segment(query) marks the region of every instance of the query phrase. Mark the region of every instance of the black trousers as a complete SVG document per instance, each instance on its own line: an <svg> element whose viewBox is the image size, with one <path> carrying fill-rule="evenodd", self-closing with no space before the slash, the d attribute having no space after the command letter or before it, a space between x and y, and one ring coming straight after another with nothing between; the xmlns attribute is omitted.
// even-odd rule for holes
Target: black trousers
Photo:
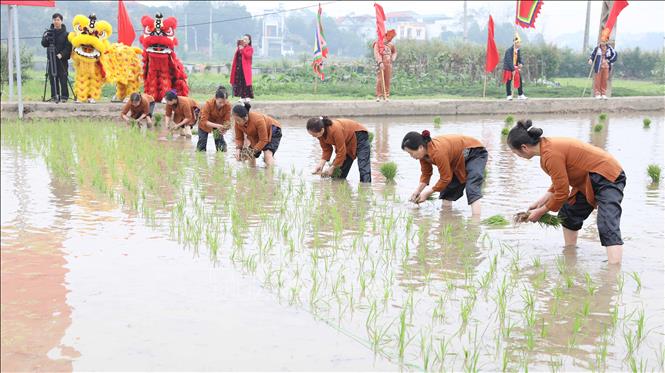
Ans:
<svg viewBox="0 0 665 373"><path fill-rule="evenodd" d="M206 151L207 145L208 136L209 134L203 130L199 129L198 134L197 151ZM226 144L225 140L222 135L219 139L214 139L215 145L217 151L226 151Z"/></svg>
<svg viewBox="0 0 665 373"><path fill-rule="evenodd" d="M51 90L51 98L59 97L61 99L69 99L68 82L68 75L67 68L65 68L69 65L56 57L56 62L55 60L57 75L52 77L49 72L49 79ZM46 71L50 71L50 67L49 69Z"/></svg>
<svg viewBox="0 0 665 373"><path fill-rule="evenodd" d="M364 131L355 132L357 143L356 155L358 160L358 166L360 177L360 181L363 182L371 183L370 146L368 133ZM347 156L339 170L341 171L339 178L345 179L348 175L354 160Z"/></svg>
<svg viewBox="0 0 665 373"><path fill-rule="evenodd" d="M512 96L512 80L508 80L506 83L506 92L507 96ZM523 94L523 86L521 74L520 75L520 83L518 89L518 94L521 95Z"/></svg>

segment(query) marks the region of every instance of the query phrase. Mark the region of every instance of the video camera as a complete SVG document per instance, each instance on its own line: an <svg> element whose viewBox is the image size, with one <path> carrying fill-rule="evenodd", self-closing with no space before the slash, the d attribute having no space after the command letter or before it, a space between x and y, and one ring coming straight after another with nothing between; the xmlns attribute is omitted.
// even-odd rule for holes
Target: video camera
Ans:
<svg viewBox="0 0 665 373"><path fill-rule="evenodd" d="M46 29L43 34L43 39L45 39L46 40L48 45L50 46L54 46L55 42L55 36L54 31L51 27L50 29Z"/></svg>

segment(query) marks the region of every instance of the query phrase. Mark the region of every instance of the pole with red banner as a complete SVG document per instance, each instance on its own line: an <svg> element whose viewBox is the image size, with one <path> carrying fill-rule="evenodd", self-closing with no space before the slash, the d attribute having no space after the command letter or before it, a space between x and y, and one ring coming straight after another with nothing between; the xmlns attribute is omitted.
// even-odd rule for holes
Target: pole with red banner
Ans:
<svg viewBox="0 0 665 373"><path fill-rule="evenodd" d="M118 42L124 44L131 47L135 38L135 32L130 18L125 7L123 0L118 0Z"/></svg>
<svg viewBox="0 0 665 373"><path fill-rule="evenodd" d="M488 22L488 33L486 53L485 75L483 91L483 98L487 97L486 96L487 75L494 70L499 61L499 55L494 39L494 24L492 16L490 14Z"/></svg>
<svg viewBox="0 0 665 373"><path fill-rule="evenodd" d="M375 3L374 4L376 15L377 37L378 35L377 41L380 55L383 55L384 40L385 30L385 23L386 17L383 8L379 4ZM384 71L379 67L381 74L381 80L384 100L388 99L387 98L385 84L385 78Z"/></svg>

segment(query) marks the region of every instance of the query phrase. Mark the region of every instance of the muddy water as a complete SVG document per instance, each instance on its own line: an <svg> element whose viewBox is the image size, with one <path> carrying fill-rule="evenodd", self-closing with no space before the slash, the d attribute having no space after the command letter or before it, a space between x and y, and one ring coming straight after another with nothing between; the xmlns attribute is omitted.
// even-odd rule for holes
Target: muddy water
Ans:
<svg viewBox="0 0 665 373"><path fill-rule="evenodd" d="M312 194L315 207L302 217L296 208L286 236L301 236L302 247L291 251L279 232L261 216L244 216L249 227L242 249L233 246L230 235L224 236L216 259L211 261L204 247L195 250L169 237L168 213L159 214L157 227L148 227L134 210L119 207L92 190L51 177L43 160L2 147L2 370L122 370L289 369L378 370L399 369L400 316L404 315L403 369L503 369L550 369L588 369L599 365L609 370L629 370L631 363L662 371L663 345L664 187L650 185L646 172L647 163L663 164L663 114L612 115L601 132L594 132L595 117L531 118L549 136L573 136L608 150L623 164L628 180L623 205L624 262L620 269L608 267L597 237L594 214L584 226L577 250L563 250L561 231L529 224L492 229L468 218L470 211L463 198L451 207L441 207L437 200L415 207L405 202L418 181L419 165L400 149L401 138L407 131L429 129L433 134L464 133L481 139L490 153L482 217L500 214L509 217L541 195L550 184L537 163L513 157L501 139L502 118L443 118L441 128L434 128L430 118L359 118L375 135L372 158L374 184L369 187L358 186L358 168L352 168L348 182L332 182L308 174L320 155L319 144L302 129L304 121L283 121L284 136L276 158L278 167ZM399 165L396 185L383 182L378 165L390 159ZM624 336L635 332L640 313L645 315L644 336L632 354ZM508 283L506 315L499 318L496 293L504 278ZM258 199L274 212L281 206L265 192ZM194 140L168 143L191 153ZM262 187L267 190L282 183L271 173ZM529 296L535 298L531 314L523 312ZM652 118L651 130L642 129L642 116ZM207 152L207 164L219 162L213 152ZM604 366L598 363L603 344L606 348ZM242 180L236 188L259 188ZM261 249L270 236L275 249ZM204 188L215 188L213 180L204 178ZM635 271L639 275L641 289L630 275ZM392 226L390 217L400 217ZM249 173L266 173L260 168Z"/></svg>

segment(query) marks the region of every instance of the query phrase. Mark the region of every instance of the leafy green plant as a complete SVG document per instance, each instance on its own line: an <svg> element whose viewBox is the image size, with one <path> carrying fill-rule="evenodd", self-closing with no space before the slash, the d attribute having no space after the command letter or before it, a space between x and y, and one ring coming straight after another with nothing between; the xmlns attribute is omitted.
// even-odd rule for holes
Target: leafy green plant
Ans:
<svg viewBox="0 0 665 373"><path fill-rule="evenodd" d="M503 127L501 131L501 135L504 137L507 137L509 133L510 129L506 127Z"/></svg>
<svg viewBox="0 0 665 373"><path fill-rule="evenodd" d="M512 115L508 115L504 120L505 125L508 126L512 125L514 122L514 117Z"/></svg>
<svg viewBox="0 0 665 373"><path fill-rule="evenodd" d="M389 181L394 181L394 179L397 173L397 165L396 163L391 161L392 162L387 162L382 165L381 164L380 170L381 174Z"/></svg>
<svg viewBox="0 0 665 373"><path fill-rule="evenodd" d="M643 121L643 127L645 128L649 128L651 123L651 119L649 118L644 118Z"/></svg>
<svg viewBox="0 0 665 373"><path fill-rule="evenodd" d="M594 132L596 132L597 133L602 131L604 127L602 124L596 124L593 128Z"/></svg>
<svg viewBox="0 0 665 373"><path fill-rule="evenodd" d="M647 173L651 179L653 184L658 184L660 180L661 176L661 168L659 165L655 164L649 164L647 168Z"/></svg>
<svg viewBox="0 0 665 373"><path fill-rule="evenodd" d="M494 215L482 221L482 223L486 225L495 226L504 226L509 224L509 221L504 217L501 215Z"/></svg>
<svg viewBox="0 0 665 373"><path fill-rule="evenodd" d="M608 116L606 113L601 113L598 118L599 120L599 121L603 122L607 120Z"/></svg>
<svg viewBox="0 0 665 373"><path fill-rule="evenodd" d="M154 122L155 126L160 126L163 116L161 113L157 113L155 114L154 115Z"/></svg>
<svg viewBox="0 0 665 373"><path fill-rule="evenodd" d="M435 129L436 128L440 128L441 126L442 120L440 116L436 116L433 121Z"/></svg>
<svg viewBox="0 0 665 373"><path fill-rule="evenodd" d="M368 141L371 143L369 144L373 143L375 136L374 132L370 132L372 131L368 132Z"/></svg>

